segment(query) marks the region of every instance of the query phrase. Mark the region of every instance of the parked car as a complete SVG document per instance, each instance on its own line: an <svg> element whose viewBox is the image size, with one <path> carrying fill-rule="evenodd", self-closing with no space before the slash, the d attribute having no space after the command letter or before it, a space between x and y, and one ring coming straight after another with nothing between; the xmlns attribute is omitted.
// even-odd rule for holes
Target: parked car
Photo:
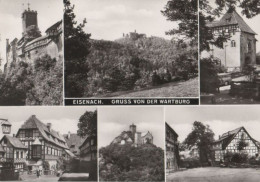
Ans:
<svg viewBox="0 0 260 182"><path fill-rule="evenodd" d="M219 72L218 77L220 81L220 86L223 86L230 85L232 81L231 74L232 73L220 73Z"/></svg>

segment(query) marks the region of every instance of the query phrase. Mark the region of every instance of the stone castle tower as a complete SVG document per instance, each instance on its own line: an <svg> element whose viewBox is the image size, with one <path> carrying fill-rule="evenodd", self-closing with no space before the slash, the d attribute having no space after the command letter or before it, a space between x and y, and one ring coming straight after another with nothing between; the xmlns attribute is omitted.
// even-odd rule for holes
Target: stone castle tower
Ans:
<svg viewBox="0 0 260 182"><path fill-rule="evenodd" d="M30 10L29 6L28 9L23 12L22 15L22 25L23 29L22 36L28 41L32 40L41 36L41 32L39 31L38 24L37 15L37 11Z"/></svg>
<svg viewBox="0 0 260 182"><path fill-rule="evenodd" d="M17 63L23 61L33 65L36 59L47 54L53 59L54 58L57 60L61 59L63 55L62 51L63 47L63 38L62 33L63 35L62 26L63 28L62 20L57 22L51 26L45 31L46 35L42 36L38 26L38 22L37 18L38 14L37 11L31 10L28 6L28 9L23 11L21 18L22 20L22 26L23 30L21 39L14 38L12 41L6 40L6 61L4 67L4 72L7 76L11 69L12 63Z"/></svg>
<svg viewBox="0 0 260 182"><path fill-rule="evenodd" d="M207 25L213 33L215 38L221 35L224 35L230 38L225 43L224 41L223 49L213 46L211 48L211 55L220 59L222 65L227 68L228 71L241 71L245 65L249 64L256 65L256 41L257 41L255 37L256 33L250 28L242 18L236 11L235 8L230 8L219 21L213 22Z"/></svg>

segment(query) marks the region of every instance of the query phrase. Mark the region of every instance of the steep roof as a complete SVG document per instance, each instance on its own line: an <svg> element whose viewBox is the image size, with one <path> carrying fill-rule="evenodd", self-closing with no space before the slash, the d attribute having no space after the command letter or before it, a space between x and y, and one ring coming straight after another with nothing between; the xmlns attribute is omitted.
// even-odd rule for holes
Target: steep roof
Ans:
<svg viewBox="0 0 260 182"><path fill-rule="evenodd" d="M49 130L46 124L42 123L39 119L37 119L35 115L32 115L29 119L28 118L24 124L23 124L19 130L22 129L38 129L41 134L45 140L46 140L59 146L63 148L68 148L66 141L63 136L56 131L52 129ZM65 145L59 142L58 140L65 142Z"/></svg>
<svg viewBox="0 0 260 182"><path fill-rule="evenodd" d="M79 146L81 146L81 145L84 141L86 137L83 138L79 136L76 134L65 134L63 135L66 141L68 146L70 149L70 151L77 155L81 154L80 153ZM75 148L71 148L72 145L75 145Z"/></svg>
<svg viewBox="0 0 260 182"><path fill-rule="evenodd" d="M3 125L11 125L9 126L13 125L6 119L1 119L0 117L0 124Z"/></svg>
<svg viewBox="0 0 260 182"><path fill-rule="evenodd" d="M51 26L45 31L46 33L51 30L54 29L56 30L58 26L62 23L62 20L61 20L57 22Z"/></svg>
<svg viewBox="0 0 260 182"><path fill-rule="evenodd" d="M166 127L167 128L177 137L178 137L178 135L170 125L166 122L165 121Z"/></svg>
<svg viewBox="0 0 260 182"><path fill-rule="evenodd" d="M239 127L239 128L229 131L221 135L219 139L213 142L213 143L217 143L222 142L222 149L224 150L229 144L240 130L243 129L252 140L258 148L259 146L256 142L256 140L251 137L244 127Z"/></svg>
<svg viewBox="0 0 260 182"><path fill-rule="evenodd" d="M27 149L27 147L17 138L6 135L2 138L1 142L5 137L7 139L14 148L25 149Z"/></svg>
<svg viewBox="0 0 260 182"><path fill-rule="evenodd" d="M237 10L233 9L230 8L223 16L219 21L212 22L207 25L210 27L218 27L232 25L238 25L242 32L245 32L257 35L256 34L247 24L243 19L236 11Z"/></svg>

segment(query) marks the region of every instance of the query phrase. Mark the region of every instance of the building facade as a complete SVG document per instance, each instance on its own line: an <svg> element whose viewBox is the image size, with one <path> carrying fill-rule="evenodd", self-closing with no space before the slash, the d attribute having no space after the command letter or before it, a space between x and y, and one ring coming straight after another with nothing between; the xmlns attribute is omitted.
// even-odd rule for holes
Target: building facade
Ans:
<svg viewBox="0 0 260 182"><path fill-rule="evenodd" d="M254 157L258 156L259 151L259 147L257 144L256 140L253 139L249 134L244 127L241 127L234 130L230 131L229 131L218 137L220 138L212 144L212 149L214 157L215 162L220 162L225 160L225 154L230 153L244 153L248 154L249 157Z"/></svg>
<svg viewBox="0 0 260 182"><path fill-rule="evenodd" d="M72 133L68 132L68 134L64 134L64 139L65 139L71 153L73 153L76 157L80 157L80 150L79 148L85 140L87 138L85 137L81 137L75 133Z"/></svg>
<svg viewBox="0 0 260 182"><path fill-rule="evenodd" d="M96 161L97 159L97 136L95 135L91 136L88 136L84 141L79 147L80 151L80 159L84 161Z"/></svg>
<svg viewBox="0 0 260 182"><path fill-rule="evenodd" d="M23 171L26 162L27 152L27 147L17 138L6 135L4 135L4 136L0 141L1 148L3 149L3 158L1 158L1 166L4 168L14 168L16 172L17 171Z"/></svg>
<svg viewBox="0 0 260 182"><path fill-rule="evenodd" d="M257 41L255 37L256 33L249 27L243 19L236 11L234 8L230 8L219 21L211 22L208 26L213 34L215 39L221 36L227 37L227 41L223 43L223 48L219 48L215 46L211 45L211 49L210 54L214 57L218 58L223 66L230 72L235 71L241 71L248 64L252 65L256 65L256 41ZM202 53L202 57L208 55L206 52Z"/></svg>
<svg viewBox="0 0 260 182"><path fill-rule="evenodd" d="M178 134L166 123L165 122L166 140L166 172L168 172L174 170L178 170L179 168L179 155Z"/></svg>
<svg viewBox="0 0 260 182"><path fill-rule="evenodd" d="M50 170L55 170L58 165L58 161L63 155L64 150L69 150L65 140L63 136L51 128L51 124L49 122L47 125L43 123L38 119L33 114L19 129L16 136L26 147L28 151L27 156L27 165L29 170L42 169L45 161L49 163Z"/></svg>

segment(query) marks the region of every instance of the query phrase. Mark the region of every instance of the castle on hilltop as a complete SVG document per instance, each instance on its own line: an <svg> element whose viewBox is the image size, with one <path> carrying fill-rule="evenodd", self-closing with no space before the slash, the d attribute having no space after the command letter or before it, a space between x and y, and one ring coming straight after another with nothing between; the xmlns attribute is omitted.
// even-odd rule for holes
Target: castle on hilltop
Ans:
<svg viewBox="0 0 260 182"><path fill-rule="evenodd" d="M128 33L130 34L124 34L123 32L123 38L129 38L133 40L137 40L142 38L146 38L147 37L146 34L142 34L141 32L141 34L136 32L136 30L133 32Z"/></svg>
<svg viewBox="0 0 260 182"><path fill-rule="evenodd" d="M47 54L53 58L57 59L62 56L62 20L56 23L51 26L45 31L46 35L42 36L40 31L38 27L37 11L32 10L28 7L29 8L22 13L22 26L23 28L22 37L19 39L16 38L10 42L8 38L6 41L6 62L4 66L4 72L7 73L10 69L10 68L13 63L23 61L28 63L33 64L35 59Z"/></svg>
<svg viewBox="0 0 260 182"><path fill-rule="evenodd" d="M118 136L113 140L111 144L121 144L119 145L131 144L136 147L145 144L153 144L153 136L149 131L145 133L139 132L137 132L136 125L133 124L129 126L129 130L128 131L124 131Z"/></svg>

